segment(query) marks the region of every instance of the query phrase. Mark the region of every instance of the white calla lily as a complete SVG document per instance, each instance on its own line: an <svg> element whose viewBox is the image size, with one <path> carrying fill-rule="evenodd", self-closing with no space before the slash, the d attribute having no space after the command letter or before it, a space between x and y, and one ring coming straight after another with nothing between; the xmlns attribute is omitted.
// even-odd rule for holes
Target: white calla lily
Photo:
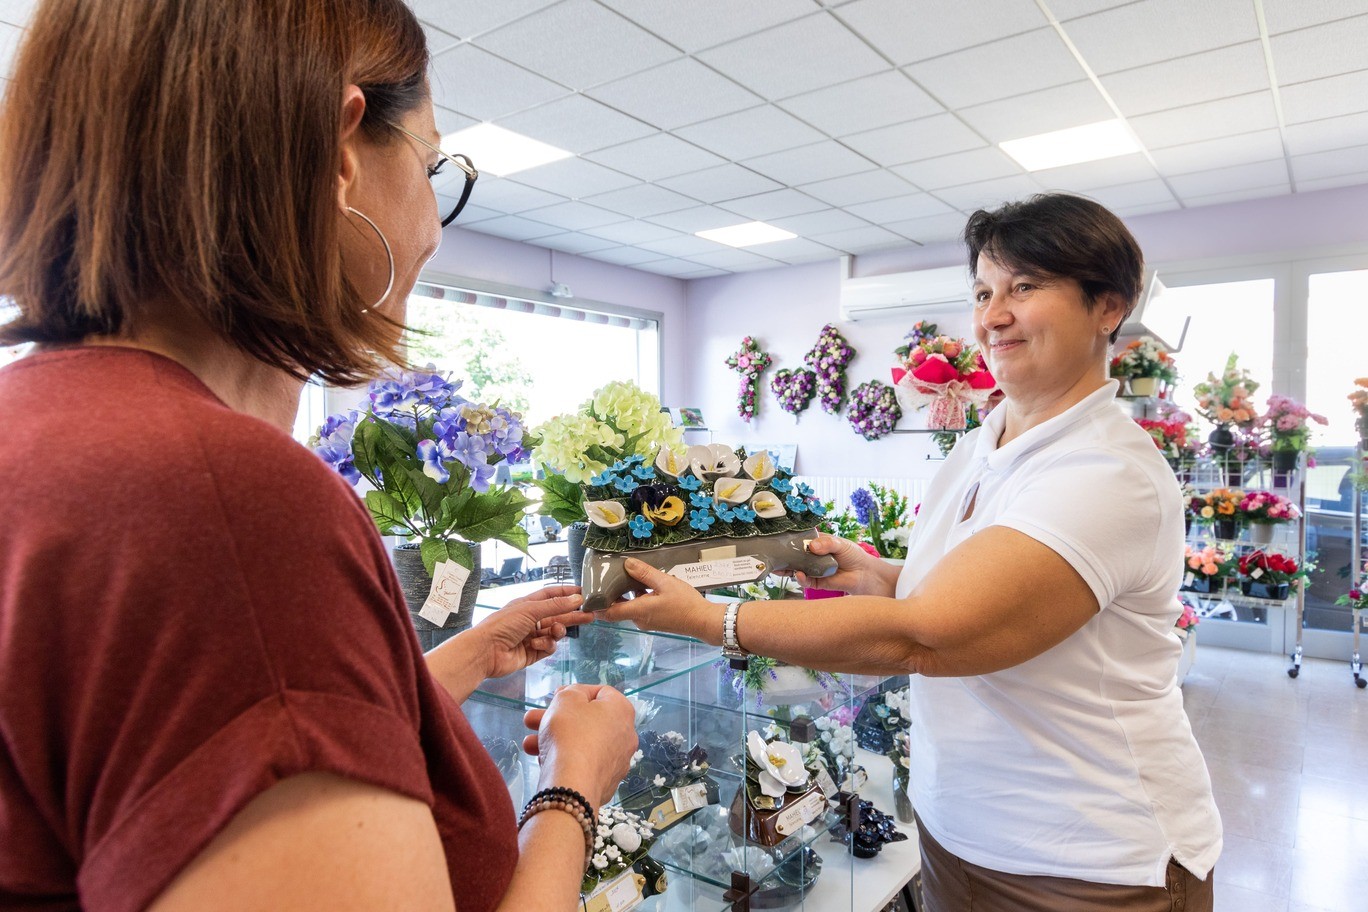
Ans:
<svg viewBox="0 0 1368 912"><path fill-rule="evenodd" d="M720 478L714 484L714 494L717 502L733 504L744 504L750 499L754 492L756 482L750 479L734 478Z"/></svg>
<svg viewBox="0 0 1368 912"><path fill-rule="evenodd" d="M748 457L743 464L743 470L748 476L758 482L764 482L775 476L776 466L774 461L767 451L762 451Z"/></svg>
<svg viewBox="0 0 1368 912"><path fill-rule="evenodd" d="M780 741L765 742L758 732L751 731L748 736L747 746L750 757L759 767L759 784L763 794L775 798L783 796L789 787L798 787L807 784L809 775L803 764L802 754L795 745Z"/></svg>
<svg viewBox="0 0 1368 912"><path fill-rule="evenodd" d="M654 463L656 469L664 475L675 478L690 468L690 461L686 452L677 451L668 447L662 447L657 456Z"/></svg>
<svg viewBox="0 0 1368 912"><path fill-rule="evenodd" d="M766 518L778 518L784 516L787 511L782 501L778 495L770 491L762 491L751 498L749 506L754 510L759 517Z"/></svg>
<svg viewBox="0 0 1368 912"><path fill-rule="evenodd" d="M605 529L617 529L627 524L628 520L627 512L623 505L615 501L590 501L585 503L585 509L587 517L593 524Z"/></svg>
<svg viewBox="0 0 1368 912"><path fill-rule="evenodd" d="M741 469L740 460L730 448L723 444L692 445L688 452L690 467L695 475L702 479L710 481L720 477L734 477Z"/></svg>

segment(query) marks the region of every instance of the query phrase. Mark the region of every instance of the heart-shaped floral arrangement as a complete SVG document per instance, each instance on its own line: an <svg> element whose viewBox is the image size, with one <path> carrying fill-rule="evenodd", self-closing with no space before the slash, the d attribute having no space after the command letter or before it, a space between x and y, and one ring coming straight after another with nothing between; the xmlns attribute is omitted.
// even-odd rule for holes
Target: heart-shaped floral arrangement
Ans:
<svg viewBox="0 0 1368 912"><path fill-rule="evenodd" d="M772 391L776 396L781 408L795 417L808 408L816 389L816 374L807 368L799 368L792 370L786 368L777 371L770 384Z"/></svg>

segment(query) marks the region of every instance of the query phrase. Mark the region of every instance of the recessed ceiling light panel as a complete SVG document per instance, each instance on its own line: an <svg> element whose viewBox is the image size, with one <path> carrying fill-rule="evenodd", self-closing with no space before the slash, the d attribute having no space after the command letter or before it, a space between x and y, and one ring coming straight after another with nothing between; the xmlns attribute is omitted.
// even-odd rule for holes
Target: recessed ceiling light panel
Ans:
<svg viewBox="0 0 1368 912"><path fill-rule="evenodd" d="M1000 148L1029 172L1109 158L1141 151L1140 143L1124 121L1115 119L1008 141L1000 143Z"/></svg>
<svg viewBox="0 0 1368 912"><path fill-rule="evenodd" d="M468 155L478 171L496 176L505 176L570 157L572 153L492 124L484 123L443 136L442 150Z"/></svg>
<svg viewBox="0 0 1368 912"><path fill-rule="evenodd" d="M759 221L752 222L696 232L696 236L738 248L794 238L796 234Z"/></svg>

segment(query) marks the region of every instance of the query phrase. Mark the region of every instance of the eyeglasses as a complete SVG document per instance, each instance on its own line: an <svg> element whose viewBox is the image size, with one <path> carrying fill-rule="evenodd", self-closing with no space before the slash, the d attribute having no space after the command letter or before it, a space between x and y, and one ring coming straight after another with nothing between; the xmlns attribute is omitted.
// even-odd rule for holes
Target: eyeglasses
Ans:
<svg viewBox="0 0 1368 912"><path fill-rule="evenodd" d="M455 207L441 222L443 228L450 224L464 208L470 196L473 187L479 175L469 157L463 154L449 154L403 127L396 124L389 125L401 132L438 155L439 159L436 165L427 169L427 173L430 180L443 173L443 166L449 161L464 173L465 179L462 192Z"/></svg>

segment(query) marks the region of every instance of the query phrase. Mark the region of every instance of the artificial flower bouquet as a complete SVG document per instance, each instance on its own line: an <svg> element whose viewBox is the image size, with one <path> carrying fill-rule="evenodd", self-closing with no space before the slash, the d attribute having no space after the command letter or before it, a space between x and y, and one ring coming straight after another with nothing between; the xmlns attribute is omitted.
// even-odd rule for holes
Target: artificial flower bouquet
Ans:
<svg viewBox="0 0 1368 912"><path fill-rule="evenodd" d="M1283 600L1289 596L1292 585L1307 577L1313 567L1309 564L1298 565L1295 558L1276 552L1257 550L1238 558L1238 575L1242 593L1248 596L1270 599Z"/></svg>
<svg viewBox="0 0 1368 912"><path fill-rule="evenodd" d="M846 368L857 353L834 324L827 324L823 328L815 345L804 355L804 361L814 373L819 401L822 409L830 414L837 414L844 402L846 391Z"/></svg>
<svg viewBox="0 0 1368 912"><path fill-rule="evenodd" d="M640 733L638 749L633 758L631 768L618 790L621 806L643 817L657 833L663 832L702 807L718 804L720 800L717 782L711 776L707 752L698 744L689 746L681 733L672 731L661 733L649 730Z"/></svg>
<svg viewBox="0 0 1368 912"><path fill-rule="evenodd" d="M757 396L760 376L772 363L772 357L762 349L753 337L747 336L742 339L740 349L725 360L727 366L741 374L737 406L739 418L748 423L755 417L758 406Z"/></svg>
<svg viewBox="0 0 1368 912"><path fill-rule="evenodd" d="M865 541L872 545L880 557L899 560L906 558L912 525L910 505L907 496L871 481L867 488L857 489L850 497L854 517L861 530L859 541Z"/></svg>
<svg viewBox="0 0 1368 912"><path fill-rule="evenodd" d="M815 528L826 511L809 486L799 483L764 450L748 455L744 449L733 450L721 444L691 446L683 453L662 447L651 461L638 454L619 461L588 477L582 487L582 502L590 524L585 546L600 552L638 551L704 538L741 538Z"/></svg>
<svg viewBox="0 0 1368 912"><path fill-rule="evenodd" d="M1347 593L1339 596L1334 603L1337 605L1350 607L1352 611L1361 611L1368 607L1368 590L1360 586L1354 586Z"/></svg>
<svg viewBox="0 0 1368 912"><path fill-rule="evenodd" d="M1161 453L1171 464L1175 465L1187 458L1191 458L1194 450L1194 442L1189 437L1190 416L1178 411L1161 420L1149 419L1135 419L1137 424L1148 433Z"/></svg>
<svg viewBox="0 0 1368 912"><path fill-rule="evenodd" d="M894 749L896 733L910 728L910 696L907 686L869 695L852 725L858 746L875 753L888 754Z"/></svg>
<svg viewBox="0 0 1368 912"><path fill-rule="evenodd" d="M529 501L516 488L492 483L498 463L518 460L537 439L526 433L520 415L501 406L473 402L459 395L461 381L452 381L446 373L395 371L369 384L365 408L327 418L310 442L310 447L353 486L364 478L372 488L364 493L365 504L381 533L403 536L418 543L425 568L430 576L439 562L451 560L470 570L474 565L470 544L495 538L524 551L528 543L527 532L520 524Z"/></svg>
<svg viewBox="0 0 1368 912"><path fill-rule="evenodd" d="M1260 418L1253 404L1252 396L1259 386L1245 369L1238 367L1238 355L1232 351L1220 376L1210 373L1205 381L1197 383L1194 387L1198 414L1217 425L1233 425L1248 430L1253 428Z"/></svg>
<svg viewBox="0 0 1368 912"><path fill-rule="evenodd" d="M733 833L759 845L772 847L799 832L828 809L827 796L817 781L824 770L806 765L803 751L798 745L778 739L766 741L758 731L748 732L745 755L732 760L744 776L744 783L737 791L728 815Z"/></svg>
<svg viewBox="0 0 1368 912"><path fill-rule="evenodd" d="M1229 548L1211 545L1199 549L1188 545L1185 549L1182 586L1182 590L1208 593L1218 590L1225 580L1232 578L1236 569L1236 562Z"/></svg>
<svg viewBox="0 0 1368 912"><path fill-rule="evenodd" d="M1277 525L1297 520L1301 517L1300 509L1288 499L1270 491L1255 490L1244 493L1237 506L1235 515L1241 524Z"/></svg>
<svg viewBox="0 0 1368 912"><path fill-rule="evenodd" d="M1169 354L1153 337L1143 336L1128 344L1121 352L1114 356L1110 364L1110 375L1115 378L1152 378L1169 383L1175 382L1178 376L1175 363Z"/></svg>
<svg viewBox="0 0 1368 912"><path fill-rule="evenodd" d="M894 388L878 381L870 380L856 386L851 394L847 418L855 432L865 439L871 441L879 439L891 433L902 416L902 411Z"/></svg>
<svg viewBox="0 0 1368 912"><path fill-rule="evenodd" d="M910 408L918 409L929 405L927 428L943 430L960 430L966 427L966 408L971 405L984 406L997 385L976 347L962 339L942 335L923 339L895 350L902 364L892 369L894 385Z"/></svg>
<svg viewBox="0 0 1368 912"><path fill-rule="evenodd" d="M1234 520L1241 501L1241 496L1239 492L1226 488L1221 488L1195 495L1188 501L1188 509L1198 523L1210 524L1225 519Z"/></svg>
<svg viewBox="0 0 1368 912"><path fill-rule="evenodd" d="M1326 417L1309 411L1302 402L1280 395L1271 395L1267 401L1267 411L1262 418L1262 425L1270 440L1273 452L1302 452L1309 450L1310 424L1314 422L1323 426L1329 424Z"/></svg>
<svg viewBox="0 0 1368 912"><path fill-rule="evenodd" d="M1195 629L1200 622L1200 618L1194 609L1188 604L1184 603L1182 612L1175 624L1176 629L1185 636Z"/></svg>
<svg viewBox="0 0 1368 912"><path fill-rule="evenodd" d="M601 909L606 912L613 908L623 908L607 902L594 903L608 891L620 877L630 877L637 894L641 895L649 882L648 876L634 870L647 856L657 836L651 824L636 815L618 806L604 806L599 812L592 854L580 888L585 909Z"/></svg>
<svg viewBox="0 0 1368 912"><path fill-rule="evenodd" d="M1355 378L1355 389L1348 394L1348 398L1356 414L1356 426L1361 440L1368 441L1368 377Z"/></svg>
<svg viewBox="0 0 1368 912"><path fill-rule="evenodd" d="M540 512L566 525L587 520L584 502L584 483L632 457L653 457L662 449L683 453L683 431L673 425L668 413L662 411L659 399L630 382L613 381L600 388L574 413L554 417L534 430L541 442L532 450L533 461L543 466L544 477L536 482L542 493Z"/></svg>

